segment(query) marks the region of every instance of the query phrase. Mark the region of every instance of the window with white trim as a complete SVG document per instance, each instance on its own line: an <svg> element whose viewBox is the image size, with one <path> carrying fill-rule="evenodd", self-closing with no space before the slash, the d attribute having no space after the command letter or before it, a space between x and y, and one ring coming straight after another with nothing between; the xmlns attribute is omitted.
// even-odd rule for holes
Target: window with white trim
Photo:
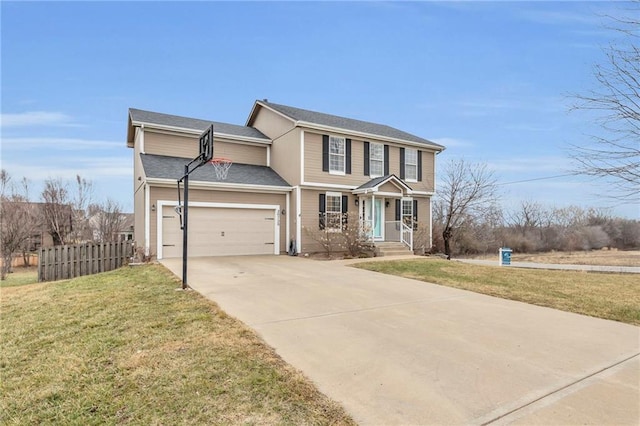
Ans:
<svg viewBox="0 0 640 426"><path fill-rule="evenodd" d="M417 181L418 175L418 156L417 149L407 148L405 150L405 179L409 181Z"/></svg>
<svg viewBox="0 0 640 426"><path fill-rule="evenodd" d="M413 199L402 199L401 219L404 224L411 227L413 223Z"/></svg>
<svg viewBox="0 0 640 426"><path fill-rule="evenodd" d="M326 218L326 229L338 230L342 229L342 193L336 193L326 192L326 213L325 211Z"/></svg>
<svg viewBox="0 0 640 426"><path fill-rule="evenodd" d="M341 137L333 136L329 136L329 173L344 174L345 172L346 143L345 138Z"/></svg>
<svg viewBox="0 0 640 426"><path fill-rule="evenodd" d="M369 153L370 165L370 177L378 177L383 176L384 170L384 145L379 143L370 143Z"/></svg>

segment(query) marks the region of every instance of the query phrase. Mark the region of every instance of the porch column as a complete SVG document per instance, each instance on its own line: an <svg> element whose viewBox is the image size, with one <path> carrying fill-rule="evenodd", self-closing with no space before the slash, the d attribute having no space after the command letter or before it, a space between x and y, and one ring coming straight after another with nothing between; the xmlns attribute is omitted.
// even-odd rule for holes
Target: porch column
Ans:
<svg viewBox="0 0 640 426"><path fill-rule="evenodd" d="M371 231L371 240L375 242L375 219L376 221L375 213L376 215L375 208L375 196L372 192L371 200L371 204L370 208L371 214L371 225L370 223Z"/></svg>

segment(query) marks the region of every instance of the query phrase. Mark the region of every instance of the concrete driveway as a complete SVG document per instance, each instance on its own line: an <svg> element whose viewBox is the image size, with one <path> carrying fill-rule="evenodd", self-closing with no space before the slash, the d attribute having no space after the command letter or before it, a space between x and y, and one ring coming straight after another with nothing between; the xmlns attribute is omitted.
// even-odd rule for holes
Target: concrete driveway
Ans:
<svg viewBox="0 0 640 426"><path fill-rule="evenodd" d="M340 402L359 424L638 424L640 420L640 328L611 321L607 321L348 267L343 261L319 261L283 256L254 257L194 258L189 263L189 285L218 304L222 309L255 329L288 363L301 370L328 396ZM161 262L181 277L181 259L168 259Z"/></svg>

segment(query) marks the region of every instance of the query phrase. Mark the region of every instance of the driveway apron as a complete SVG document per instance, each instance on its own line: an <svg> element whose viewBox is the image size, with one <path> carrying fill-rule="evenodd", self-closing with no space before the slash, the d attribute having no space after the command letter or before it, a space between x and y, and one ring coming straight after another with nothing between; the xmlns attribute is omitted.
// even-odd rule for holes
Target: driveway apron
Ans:
<svg viewBox="0 0 640 426"><path fill-rule="evenodd" d="M340 261L320 261L282 256L194 258L189 260L189 285L255 330L289 363L300 370L315 383L322 392L341 403L359 424L638 424L640 420L640 328L624 324L501 299L437 285L353 268ZM177 275L181 277L181 259L168 259L161 262Z"/></svg>

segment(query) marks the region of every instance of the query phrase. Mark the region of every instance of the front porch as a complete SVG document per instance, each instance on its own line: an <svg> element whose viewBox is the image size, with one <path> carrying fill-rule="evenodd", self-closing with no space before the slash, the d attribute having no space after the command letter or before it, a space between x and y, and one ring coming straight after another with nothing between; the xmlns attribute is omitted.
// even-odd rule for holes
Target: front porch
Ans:
<svg viewBox="0 0 640 426"><path fill-rule="evenodd" d="M398 242L405 246L413 252L413 236L415 225L417 209L416 202L411 195L412 190L401 180L394 175L390 175L374 179L353 191L356 198L355 203L358 208L359 219L361 228L373 243Z"/></svg>

